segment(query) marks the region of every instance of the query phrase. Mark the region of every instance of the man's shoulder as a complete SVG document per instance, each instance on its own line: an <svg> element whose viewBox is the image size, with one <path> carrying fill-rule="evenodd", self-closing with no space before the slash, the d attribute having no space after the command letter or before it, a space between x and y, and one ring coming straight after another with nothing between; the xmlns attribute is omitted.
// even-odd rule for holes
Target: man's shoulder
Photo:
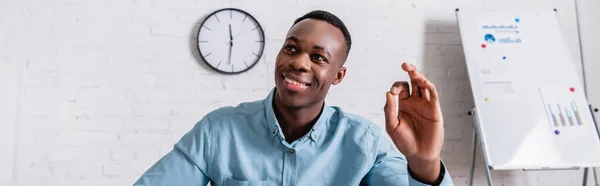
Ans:
<svg viewBox="0 0 600 186"><path fill-rule="evenodd" d="M335 112L338 117L335 118L339 120L337 123L340 124L344 124L351 129L353 129L364 130L372 135L378 136L381 132L381 130L380 126L376 124L367 118L351 112L345 111L341 108L337 106L331 106L335 111Z"/></svg>
<svg viewBox="0 0 600 186"><path fill-rule="evenodd" d="M235 126L250 126L242 123L250 124L248 123L256 123L255 120L251 122L251 119L259 118L264 109L263 103L260 99L255 101L243 102L234 106L222 106L206 113L182 139L179 143L184 145L182 146L188 146L184 143L195 143L196 139L194 138L200 138L207 137L214 141L220 138L222 138L229 135L219 135L234 131L229 129L241 130L245 129ZM196 136L192 138L186 137L187 136Z"/></svg>
<svg viewBox="0 0 600 186"><path fill-rule="evenodd" d="M206 114L205 118L212 122L225 120L229 119L233 119L237 117L245 117L254 115L264 110L264 105L263 100L256 100L254 101L249 101L240 103L234 106L225 106L217 108L211 111Z"/></svg>

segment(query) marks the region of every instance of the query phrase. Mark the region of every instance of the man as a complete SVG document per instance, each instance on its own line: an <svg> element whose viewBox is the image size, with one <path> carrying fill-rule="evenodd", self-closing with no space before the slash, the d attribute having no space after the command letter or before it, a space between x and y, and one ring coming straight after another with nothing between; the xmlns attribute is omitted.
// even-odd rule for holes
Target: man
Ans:
<svg viewBox="0 0 600 186"><path fill-rule="evenodd" d="M413 89L409 91L408 82L396 82L386 94L387 101L384 109L386 120L386 130L392 141L391 143L375 124L358 116L344 112L338 107L325 105L324 101L330 86L341 83L346 73L344 64L350 50L351 38L343 22L334 15L324 11L313 11L297 19L289 31L276 59L275 75L275 87L264 100L242 103L235 107L224 107L210 112L176 143L173 150L163 157L138 180L134 185L205 185L209 182L213 185L376 185L454 185L439 157L444 139L443 120L435 87L411 65L403 63L402 68L409 74ZM399 112L396 112L396 95L399 103Z"/></svg>

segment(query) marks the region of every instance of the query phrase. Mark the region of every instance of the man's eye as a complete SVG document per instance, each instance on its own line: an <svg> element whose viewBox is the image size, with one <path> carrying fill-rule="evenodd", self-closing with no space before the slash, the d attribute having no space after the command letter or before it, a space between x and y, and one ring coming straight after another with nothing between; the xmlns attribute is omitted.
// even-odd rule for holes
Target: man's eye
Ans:
<svg viewBox="0 0 600 186"><path fill-rule="evenodd" d="M310 56L312 60L322 61L326 61L326 60L322 55L314 54Z"/></svg>
<svg viewBox="0 0 600 186"><path fill-rule="evenodd" d="M296 48L293 46L285 46L284 49L285 51L290 52L296 52Z"/></svg>

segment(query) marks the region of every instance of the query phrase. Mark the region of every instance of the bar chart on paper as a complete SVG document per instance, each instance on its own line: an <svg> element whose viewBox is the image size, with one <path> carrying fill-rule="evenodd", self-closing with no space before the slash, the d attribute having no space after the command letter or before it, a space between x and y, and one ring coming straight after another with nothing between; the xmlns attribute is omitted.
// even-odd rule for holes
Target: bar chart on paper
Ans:
<svg viewBox="0 0 600 186"><path fill-rule="evenodd" d="M551 121L555 127L562 126L567 126L582 125L583 123L577 104L575 100L571 100L571 102L566 104L556 103L556 105L551 104L547 104L548 115L552 117Z"/></svg>
<svg viewBox="0 0 600 186"><path fill-rule="evenodd" d="M587 111L582 109L589 109L585 103L585 100L581 100L580 96L575 92L575 88L559 87L541 87L540 92L543 100L546 106L546 110L549 120L553 127L560 127L579 126L584 125L589 122L587 119L582 116L582 110Z"/></svg>

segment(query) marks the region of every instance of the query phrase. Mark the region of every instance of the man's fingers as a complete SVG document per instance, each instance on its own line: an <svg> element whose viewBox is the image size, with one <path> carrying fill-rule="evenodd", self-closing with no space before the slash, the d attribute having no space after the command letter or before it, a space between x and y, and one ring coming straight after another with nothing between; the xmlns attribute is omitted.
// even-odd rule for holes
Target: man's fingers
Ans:
<svg viewBox="0 0 600 186"><path fill-rule="evenodd" d="M401 99L405 99L409 97L409 83L405 81L396 81L391 88L390 91L394 95L398 95L398 97L401 101Z"/></svg>
<svg viewBox="0 0 600 186"><path fill-rule="evenodd" d="M419 79L418 81L417 79L417 84L420 90L421 96L423 98L427 100L428 102L430 99L430 94L426 86L427 80L425 79Z"/></svg>
<svg viewBox="0 0 600 186"><path fill-rule="evenodd" d="M438 104L438 93L436 88L434 84L429 81L425 81L424 84L424 85L430 94L430 102L436 104Z"/></svg>
<svg viewBox="0 0 600 186"><path fill-rule="evenodd" d="M406 84L406 86L407 88L403 90L405 91L400 92L399 96L398 97L399 102L401 100L403 100L409 98L410 95L409 92L408 84Z"/></svg>
<svg viewBox="0 0 600 186"><path fill-rule="evenodd" d="M416 70L416 66L415 68L414 65L404 62L402 65L402 69L407 72L414 70Z"/></svg>
<svg viewBox="0 0 600 186"><path fill-rule="evenodd" d="M398 81L394 83L391 89L392 94L398 97L394 97L394 100L397 101L394 108L394 112L398 114L401 109L400 106L402 106L403 100L404 100L410 97L409 90L409 83L405 81ZM396 115L396 119L398 116L399 115ZM396 91L395 93L393 92Z"/></svg>
<svg viewBox="0 0 600 186"><path fill-rule="evenodd" d="M408 72L412 87L412 94L410 95L418 96L422 96L426 93L421 90L423 88L425 87L421 87L421 80L422 82L425 78L426 79L424 75L417 71L416 67L414 65L406 63L403 63L402 65L402 69L407 72Z"/></svg>
<svg viewBox="0 0 600 186"><path fill-rule="evenodd" d="M386 103L384 108L386 124L389 125L393 125L391 126L386 126L395 128L396 124L397 126L398 114L397 116L398 111L395 109L397 108L395 96L390 92L386 92Z"/></svg>
<svg viewBox="0 0 600 186"><path fill-rule="evenodd" d="M430 101L430 94L427 88L423 87L420 87L420 91L422 95L422 99L423 98L428 101Z"/></svg>
<svg viewBox="0 0 600 186"><path fill-rule="evenodd" d="M424 78L424 75L419 72L414 65L406 63L403 63L402 65L402 69L406 72L407 72L411 80L411 81L415 79Z"/></svg>

